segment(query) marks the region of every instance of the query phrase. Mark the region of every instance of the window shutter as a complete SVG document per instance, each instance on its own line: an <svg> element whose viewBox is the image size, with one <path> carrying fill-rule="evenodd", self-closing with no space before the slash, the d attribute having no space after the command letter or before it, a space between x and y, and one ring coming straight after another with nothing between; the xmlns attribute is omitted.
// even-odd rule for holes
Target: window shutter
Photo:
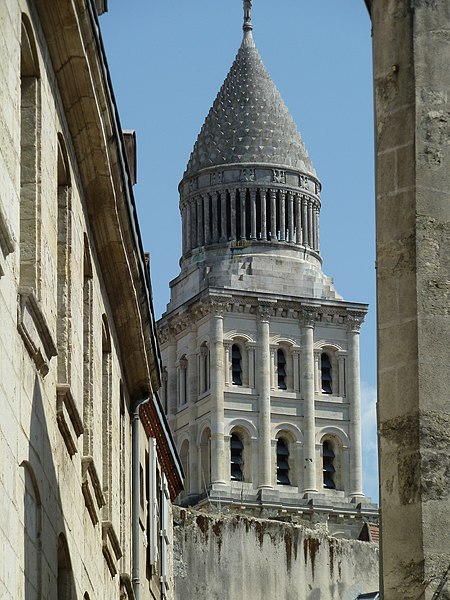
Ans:
<svg viewBox="0 0 450 600"><path fill-rule="evenodd" d="M149 494L150 504L148 508L150 512L149 519L149 524L150 530L148 533L149 553L150 565L156 565L158 557L158 497L157 474L157 461L156 440L152 438L149 438L149 479L148 483L149 487Z"/></svg>

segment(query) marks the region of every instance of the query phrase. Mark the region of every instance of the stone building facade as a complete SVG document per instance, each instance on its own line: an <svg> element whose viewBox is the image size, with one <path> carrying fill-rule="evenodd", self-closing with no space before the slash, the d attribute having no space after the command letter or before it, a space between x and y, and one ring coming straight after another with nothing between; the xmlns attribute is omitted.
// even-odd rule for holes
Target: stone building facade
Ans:
<svg viewBox="0 0 450 600"><path fill-rule="evenodd" d="M186 475L186 486L180 502L205 508L212 505L246 506L258 511L301 511L311 516L330 515L330 528L349 536L359 533L362 519L375 517L377 509L363 496L361 454L359 332L368 306L344 301L322 270L320 235L321 185L296 126L262 62L252 37L251 2L245 2L244 37L233 65L203 125L179 187L182 222L181 274L170 283L171 299L159 325L164 370L162 396ZM335 522L336 514L353 517L344 524Z"/></svg>
<svg viewBox="0 0 450 600"><path fill-rule="evenodd" d="M132 133L122 134L101 41L98 16L105 8L101 1L9 0L0 4L0 219L0 503L0 597L6 599L172 598L171 501L180 493L182 472L168 427L156 395L161 380L160 361L152 307L149 268L142 250L133 197L135 137Z"/></svg>

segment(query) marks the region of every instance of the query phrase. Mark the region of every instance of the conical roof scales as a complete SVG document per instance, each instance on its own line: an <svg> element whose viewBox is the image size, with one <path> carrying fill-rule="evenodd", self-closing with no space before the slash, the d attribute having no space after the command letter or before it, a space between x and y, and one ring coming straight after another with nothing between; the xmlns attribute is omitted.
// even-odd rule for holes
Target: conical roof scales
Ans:
<svg viewBox="0 0 450 600"><path fill-rule="evenodd" d="M253 41L251 33L247 32L233 64L205 121L196 142L184 175L189 177L206 168L237 163L244 163L290 167L298 171L315 175L315 171L296 126L282 98L265 67Z"/></svg>

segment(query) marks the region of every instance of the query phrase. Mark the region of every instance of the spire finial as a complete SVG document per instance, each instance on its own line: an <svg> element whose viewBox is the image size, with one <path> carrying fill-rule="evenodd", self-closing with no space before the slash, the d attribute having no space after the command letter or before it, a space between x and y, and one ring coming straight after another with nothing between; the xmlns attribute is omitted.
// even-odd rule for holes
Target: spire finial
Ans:
<svg viewBox="0 0 450 600"><path fill-rule="evenodd" d="M244 32L250 31L253 29L252 24L252 0L244 0L244 23L243 28Z"/></svg>

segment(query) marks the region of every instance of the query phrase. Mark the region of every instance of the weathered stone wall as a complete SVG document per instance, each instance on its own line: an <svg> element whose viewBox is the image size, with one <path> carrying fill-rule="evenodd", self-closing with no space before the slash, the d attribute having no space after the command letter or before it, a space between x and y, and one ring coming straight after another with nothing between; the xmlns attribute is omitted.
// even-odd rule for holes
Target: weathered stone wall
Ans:
<svg viewBox="0 0 450 600"><path fill-rule="evenodd" d="M329 537L323 532L288 523L271 520L260 520L241 515L215 515L175 508L174 515L174 560L175 600L257 600L275 598L282 600L355 600L359 593L378 590L378 548L376 544Z"/></svg>
<svg viewBox="0 0 450 600"><path fill-rule="evenodd" d="M385 600L433 599L450 562L450 420L448 351L450 336L450 144L450 3L445 0L372 0L376 123L377 197L377 293L378 325L380 489L382 520L382 568ZM449 583L438 597L450 599Z"/></svg>

